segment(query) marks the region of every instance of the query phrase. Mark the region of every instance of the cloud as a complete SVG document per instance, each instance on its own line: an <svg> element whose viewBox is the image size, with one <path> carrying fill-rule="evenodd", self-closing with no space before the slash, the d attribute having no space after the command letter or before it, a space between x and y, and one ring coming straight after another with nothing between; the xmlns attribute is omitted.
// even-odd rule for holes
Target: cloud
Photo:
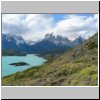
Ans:
<svg viewBox="0 0 100 100"><path fill-rule="evenodd" d="M35 41L41 38L43 38L44 34L49 29L53 27L53 18L49 16L51 15L41 14L4 14L2 17L2 32L4 33L8 33L12 34L21 35L23 36L25 40L31 40L31 39Z"/></svg>
<svg viewBox="0 0 100 100"><path fill-rule="evenodd" d="M55 23L55 17L54 19L53 14L3 14L2 17L2 33L17 35L21 35L27 41L36 41L41 39L44 38L45 34L53 32L55 36L57 35L61 35L65 37L67 37L71 40L73 40L75 39L74 34L80 35L81 36L86 39L90 36L97 32L98 28L98 16L99 15L95 14L92 16L88 16L85 14L81 16L77 14L78 15L72 14L71 14L63 16L64 18Z"/></svg>
<svg viewBox="0 0 100 100"><path fill-rule="evenodd" d="M93 15L95 16L88 16L90 17L85 16L71 15L67 17L66 16L63 20L59 21L54 29L54 31L56 34L56 35L60 34L58 35L62 34L62 35L70 38L70 40L74 40L74 39L73 35L76 34L80 36L81 36L86 39L90 36L91 36L97 32L98 28L98 15L96 14Z"/></svg>

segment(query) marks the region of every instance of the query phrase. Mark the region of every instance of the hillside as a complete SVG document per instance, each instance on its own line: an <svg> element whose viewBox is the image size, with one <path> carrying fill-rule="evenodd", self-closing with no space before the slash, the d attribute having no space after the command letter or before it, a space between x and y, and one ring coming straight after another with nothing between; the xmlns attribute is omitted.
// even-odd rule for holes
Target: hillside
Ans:
<svg viewBox="0 0 100 100"><path fill-rule="evenodd" d="M19 72L15 74L8 76L2 78L2 85L7 86L7 85L14 86L50 86L97 86L98 84L98 34L96 34L88 40L83 44L62 54L59 56L57 56L51 60L50 60L46 63L40 66L33 68L31 68L25 71L21 72Z"/></svg>

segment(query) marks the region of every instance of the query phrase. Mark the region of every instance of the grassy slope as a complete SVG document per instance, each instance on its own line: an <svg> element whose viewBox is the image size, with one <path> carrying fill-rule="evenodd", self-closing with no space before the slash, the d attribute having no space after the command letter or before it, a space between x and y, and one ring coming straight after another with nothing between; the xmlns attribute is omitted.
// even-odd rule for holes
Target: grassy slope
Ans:
<svg viewBox="0 0 100 100"><path fill-rule="evenodd" d="M82 45L77 47L72 50L71 50L68 52L63 53L62 55L55 58L52 58L54 59L47 62L49 63L46 63L40 66L35 68L31 68L25 71L16 73L16 74L11 75L3 78L2 81L2 85L20 85L25 86L23 85L32 86L47 86L45 85L52 86L72 86L94 86L98 85L98 43L97 34L91 38L83 44Z"/></svg>

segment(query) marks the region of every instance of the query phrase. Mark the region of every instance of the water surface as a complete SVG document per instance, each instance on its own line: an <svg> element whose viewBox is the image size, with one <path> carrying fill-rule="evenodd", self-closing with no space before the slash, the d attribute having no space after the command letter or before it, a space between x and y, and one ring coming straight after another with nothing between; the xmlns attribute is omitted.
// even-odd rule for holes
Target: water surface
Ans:
<svg viewBox="0 0 100 100"><path fill-rule="evenodd" d="M31 54L26 55L28 56L3 56L2 59L2 77L5 76L13 74L20 71L24 71L24 70L34 66L37 66L42 64L47 60L41 57L39 57L34 54L35 55ZM26 66L18 66L10 65L8 64L14 63L18 63L19 62L24 62L29 64L28 66L24 65Z"/></svg>

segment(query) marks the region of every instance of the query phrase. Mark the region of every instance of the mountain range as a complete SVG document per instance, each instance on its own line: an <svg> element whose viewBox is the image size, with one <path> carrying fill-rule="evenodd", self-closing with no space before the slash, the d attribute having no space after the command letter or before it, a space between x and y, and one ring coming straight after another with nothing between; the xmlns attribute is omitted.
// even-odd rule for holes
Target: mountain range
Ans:
<svg viewBox="0 0 100 100"><path fill-rule="evenodd" d="M52 35L54 34L46 34L44 38L42 40L38 41L37 42L32 44L33 43L26 43L22 36L11 35L7 34L2 34L2 51L5 51L6 54L6 51L11 50L15 51L13 50L15 50L27 53L31 53L44 54L56 53L60 53L75 47L79 45L84 42L84 39L79 36L73 41L70 41L67 37L63 37L59 35L57 36Z"/></svg>

